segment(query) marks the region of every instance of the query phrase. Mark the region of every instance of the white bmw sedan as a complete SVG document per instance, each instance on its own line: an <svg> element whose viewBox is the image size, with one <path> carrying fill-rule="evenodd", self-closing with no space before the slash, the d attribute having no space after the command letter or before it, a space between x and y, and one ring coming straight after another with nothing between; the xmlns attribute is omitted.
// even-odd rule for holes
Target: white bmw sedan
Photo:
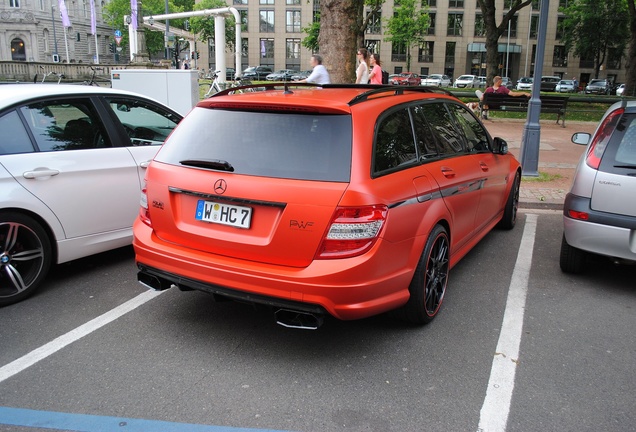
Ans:
<svg viewBox="0 0 636 432"><path fill-rule="evenodd" d="M156 101L132 92L77 85L27 84L9 84L0 86L0 196L0 306L17 302L29 296L44 279L50 266L131 244L132 238L132 224L139 209L139 195L146 168L163 142L182 118L180 114Z"/></svg>

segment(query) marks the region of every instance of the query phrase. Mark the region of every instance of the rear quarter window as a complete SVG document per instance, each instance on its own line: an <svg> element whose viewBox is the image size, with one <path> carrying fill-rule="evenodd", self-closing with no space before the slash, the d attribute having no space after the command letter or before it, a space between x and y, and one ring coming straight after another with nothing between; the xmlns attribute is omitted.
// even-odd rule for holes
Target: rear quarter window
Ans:
<svg viewBox="0 0 636 432"><path fill-rule="evenodd" d="M201 108L195 108L182 121L156 156L157 161L177 165L186 160L220 160L228 162L237 174L304 180L346 182L350 181L352 141L351 130L351 117L347 115L333 115L314 113L301 114L286 112L271 113Z"/></svg>
<svg viewBox="0 0 636 432"><path fill-rule="evenodd" d="M636 113L626 113L620 119L612 136L608 147L603 156L599 170L612 173L626 175L634 175L636 168Z"/></svg>

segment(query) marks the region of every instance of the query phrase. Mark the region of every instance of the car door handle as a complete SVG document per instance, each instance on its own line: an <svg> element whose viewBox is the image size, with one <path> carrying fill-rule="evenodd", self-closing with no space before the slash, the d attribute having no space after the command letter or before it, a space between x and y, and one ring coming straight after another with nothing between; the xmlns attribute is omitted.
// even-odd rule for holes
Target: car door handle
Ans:
<svg viewBox="0 0 636 432"><path fill-rule="evenodd" d="M38 178L49 177L57 175L60 173L58 170L44 169L37 169L33 171L28 171L23 173L23 177L27 179L34 179Z"/></svg>
<svg viewBox="0 0 636 432"><path fill-rule="evenodd" d="M448 178L451 178L455 176L455 173L453 169L449 167L443 166L441 169L443 175Z"/></svg>
<svg viewBox="0 0 636 432"><path fill-rule="evenodd" d="M148 161L141 162L139 165L140 167L145 169L148 168L148 167L151 162L151 160L146 160Z"/></svg>
<svg viewBox="0 0 636 432"><path fill-rule="evenodd" d="M489 171L489 168L487 164L483 162L480 162L480 166L481 170L485 172Z"/></svg>

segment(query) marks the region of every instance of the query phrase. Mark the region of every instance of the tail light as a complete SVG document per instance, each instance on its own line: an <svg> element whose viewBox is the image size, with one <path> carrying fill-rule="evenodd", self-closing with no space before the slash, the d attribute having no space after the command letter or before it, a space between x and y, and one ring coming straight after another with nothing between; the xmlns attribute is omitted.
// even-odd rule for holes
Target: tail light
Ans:
<svg viewBox="0 0 636 432"><path fill-rule="evenodd" d="M139 217L142 222L149 226L152 226L148 206L147 191L145 183L142 189L141 188L140 202Z"/></svg>
<svg viewBox="0 0 636 432"><path fill-rule="evenodd" d="M614 131L621 116L624 112L624 108L618 108L607 116L599 128L598 131L590 145L586 158L587 165L594 169L598 169L604 152L611 136Z"/></svg>
<svg viewBox="0 0 636 432"><path fill-rule="evenodd" d="M586 212L577 211L573 210L569 210L568 212L568 216L574 219L586 221L589 220L589 214Z"/></svg>
<svg viewBox="0 0 636 432"><path fill-rule="evenodd" d="M371 248L378 238L387 216L388 208L382 204L377 206L353 207L338 207L335 212L328 231L319 248L316 259L334 259L354 257L363 254Z"/></svg>

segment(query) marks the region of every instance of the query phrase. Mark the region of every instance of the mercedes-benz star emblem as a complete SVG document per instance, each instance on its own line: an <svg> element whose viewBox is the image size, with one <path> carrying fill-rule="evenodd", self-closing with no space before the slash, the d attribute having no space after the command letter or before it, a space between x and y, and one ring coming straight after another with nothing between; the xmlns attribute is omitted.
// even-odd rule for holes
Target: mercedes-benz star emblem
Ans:
<svg viewBox="0 0 636 432"><path fill-rule="evenodd" d="M220 179L215 182L214 186L214 190L216 194L224 194L227 188L227 183L224 179Z"/></svg>

